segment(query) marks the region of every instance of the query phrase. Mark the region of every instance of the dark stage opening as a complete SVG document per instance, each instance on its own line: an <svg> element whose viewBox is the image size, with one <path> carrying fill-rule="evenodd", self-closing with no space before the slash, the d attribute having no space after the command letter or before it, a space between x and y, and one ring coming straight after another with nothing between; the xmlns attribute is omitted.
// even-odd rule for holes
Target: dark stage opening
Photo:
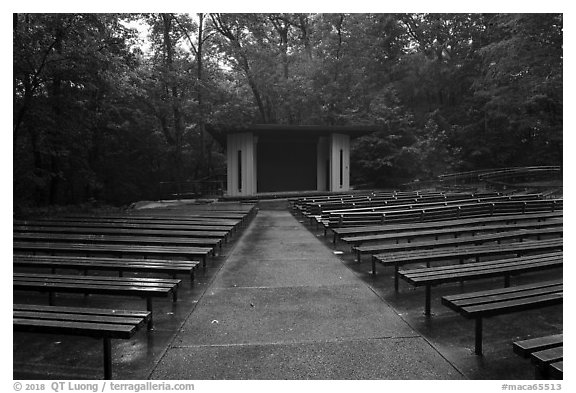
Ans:
<svg viewBox="0 0 576 393"><path fill-rule="evenodd" d="M304 138L294 139L294 137L270 137L262 136L258 138L257 149L257 188L258 192L304 191L317 190L317 138Z"/></svg>

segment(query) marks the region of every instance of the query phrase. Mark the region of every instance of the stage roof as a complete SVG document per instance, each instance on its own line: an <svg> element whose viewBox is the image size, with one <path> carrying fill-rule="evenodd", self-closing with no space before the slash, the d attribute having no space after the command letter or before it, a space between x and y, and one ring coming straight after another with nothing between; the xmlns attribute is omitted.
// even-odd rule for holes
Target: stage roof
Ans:
<svg viewBox="0 0 576 393"><path fill-rule="evenodd" d="M207 130L222 146L226 146L226 135L236 133L252 132L256 135L275 135L284 137L289 136L327 136L331 134L345 134L353 138L379 131L381 128L374 126L354 126L348 125L344 126L324 125L289 125L267 124L254 124L245 126L231 127L227 126L209 125L205 126Z"/></svg>

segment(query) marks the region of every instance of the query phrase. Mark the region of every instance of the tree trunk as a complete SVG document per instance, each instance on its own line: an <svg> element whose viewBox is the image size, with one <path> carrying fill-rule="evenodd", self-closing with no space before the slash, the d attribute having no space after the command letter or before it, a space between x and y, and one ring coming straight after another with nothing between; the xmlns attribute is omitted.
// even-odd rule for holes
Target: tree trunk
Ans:
<svg viewBox="0 0 576 393"><path fill-rule="evenodd" d="M172 14L162 14L164 46L165 54L165 59L167 72L165 76L165 81L167 88L171 95L171 100L174 134L173 138L174 146L174 174L179 188L178 192L181 192L180 187L183 175L182 170L182 139L183 134L182 127L182 118L180 110L178 91L175 81L173 79L173 46L170 34L172 23ZM167 128L165 131L169 132Z"/></svg>
<svg viewBox="0 0 576 393"><path fill-rule="evenodd" d="M197 68L197 96L199 116L200 146L200 161L203 163L205 159L205 118L203 102L203 52L202 54L203 46L203 42L204 14L200 13L198 15L199 20L198 29L198 42L196 54Z"/></svg>
<svg viewBox="0 0 576 393"><path fill-rule="evenodd" d="M220 15L216 14L211 14L211 17L218 32L223 36L235 47L235 51L237 54L236 58L239 64L245 72L249 86L254 96L263 123L268 123L269 119L263 101L256 83L252 75L248 60L246 56L243 52L242 46L238 39L224 23Z"/></svg>
<svg viewBox="0 0 576 393"><path fill-rule="evenodd" d="M62 131L63 122L62 103L62 82L60 74L56 73L52 81L52 108L54 119L54 125L50 132L48 143L53 145L50 156L50 171L49 194L49 204L53 205L59 202L59 194L61 182L60 172L61 160L57 152L59 149L60 139L59 135ZM56 40L55 49L58 54L62 56L64 34L63 30L58 26L55 33Z"/></svg>

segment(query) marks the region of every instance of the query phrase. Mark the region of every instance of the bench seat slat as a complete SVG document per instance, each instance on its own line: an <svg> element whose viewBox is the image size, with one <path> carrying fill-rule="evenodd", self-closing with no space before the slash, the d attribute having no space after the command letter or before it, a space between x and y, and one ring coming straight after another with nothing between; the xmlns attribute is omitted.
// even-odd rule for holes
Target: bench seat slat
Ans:
<svg viewBox="0 0 576 393"><path fill-rule="evenodd" d="M494 266L501 264L519 262L527 262L525 263L543 261L556 260L563 257L563 251L558 252L552 252L543 254L529 255L522 257L517 257L484 261L465 264L463 265L450 265L430 267L414 268L399 271L399 272L416 277L420 274L426 275L427 274L433 272L441 274L445 272L448 273L454 270L457 271L466 267L477 267L477 268Z"/></svg>
<svg viewBox="0 0 576 393"><path fill-rule="evenodd" d="M452 301L456 306L464 308L465 307L473 307L488 303L501 302L517 299L554 293L562 291L562 284L552 286L543 288L532 288L528 287L521 290L504 291L494 294L470 297ZM517 287L511 287L515 289Z"/></svg>
<svg viewBox="0 0 576 393"><path fill-rule="evenodd" d="M532 270L542 270L546 268L558 267L562 266L562 258L550 260L530 262L528 263L521 261L515 263L501 264L494 264L491 266L485 266L481 268L473 267L468 267L464 269L452 269L452 271L436 272L429 274L421 273L420 277L403 272L399 272L402 278L416 286L459 280L463 278L483 278L502 275L507 273L511 274L515 272L526 272Z"/></svg>
<svg viewBox="0 0 576 393"><path fill-rule="evenodd" d="M373 255L372 262L374 268L375 261L385 265L396 265L437 261L456 260L462 258L489 256L490 255L506 255L522 253L541 252L559 250L563 249L563 243L562 239L553 239L555 240L527 241L518 243L496 245L492 244L469 247L459 247L434 250L416 251L399 253L379 254Z"/></svg>
<svg viewBox="0 0 576 393"><path fill-rule="evenodd" d="M546 365L555 362L563 360L563 346L559 346L535 352L530 355L531 359L538 365Z"/></svg>
<svg viewBox="0 0 576 393"><path fill-rule="evenodd" d="M449 239L434 241L426 241L395 244L381 244L353 247L353 250L362 253L373 253L385 251L388 252L394 252L402 250L413 250L427 248L451 247L456 246L491 242L496 241L506 240L550 234L557 235L563 235L563 227L558 228L553 228L530 230L523 230L500 232L494 234L464 237L455 239Z"/></svg>
<svg viewBox="0 0 576 393"><path fill-rule="evenodd" d="M555 258L524 260L519 258L515 261L509 259L492 261L490 264L484 264L481 266L474 266L481 263L469 263L461 265L451 265L449 269L443 269L435 271L433 267L425 269L428 271L420 270L417 272L413 272L409 270L400 270L398 273L404 275L412 280L424 280L438 278L445 276L449 277L453 275L466 274L471 274L495 271L498 269L510 269L541 265L562 263L562 257L557 257Z"/></svg>
<svg viewBox="0 0 576 393"><path fill-rule="evenodd" d="M549 365L549 373L551 378L556 379L562 379L563 377L563 359L562 361L554 362Z"/></svg>
<svg viewBox="0 0 576 393"><path fill-rule="evenodd" d="M115 235L142 236L159 236L174 237L172 236L195 238L227 238L228 231L190 231L174 230L152 229L129 229L112 227L110 228L89 228L67 227L47 227L25 226L14 225L12 231L25 233L32 232L42 232L68 234L92 234Z"/></svg>
<svg viewBox="0 0 576 393"><path fill-rule="evenodd" d="M543 337L539 337L531 339L514 342L513 347L515 353L523 357L527 357L533 352L563 345L563 334L552 335Z"/></svg>
<svg viewBox="0 0 576 393"><path fill-rule="evenodd" d="M65 217L36 218L32 220L19 220L14 222L18 223L22 222L26 223L31 222L71 222L69 223L80 222L107 223L146 224L175 225L196 225L200 226L204 225L224 227L233 227L241 222L238 220L215 219L203 218L189 218L187 219L174 217L170 218L150 218L135 216L119 216L115 217L111 216L77 216L69 215Z"/></svg>
<svg viewBox="0 0 576 393"><path fill-rule="evenodd" d="M153 237L141 236L119 236L100 234L63 234L40 232L14 232L13 237L14 241L39 241L78 242L89 242L131 244L156 244L165 245L204 246L213 247L218 245L222 242L220 238L188 238L164 236Z"/></svg>
<svg viewBox="0 0 576 393"><path fill-rule="evenodd" d="M486 296L495 295L518 292L529 290L539 289L540 288L557 287L562 285L562 280L551 280L549 281L539 282L534 284L522 285L506 288L494 289L482 291L474 292L445 296L443 297L448 301L455 302L459 300L479 298Z"/></svg>
<svg viewBox="0 0 576 393"><path fill-rule="evenodd" d="M144 322L142 318L137 318L96 315L82 315L67 313L44 312L28 311L13 311L13 317L23 319L53 320L54 321L73 321L94 323L128 325L138 325Z"/></svg>
<svg viewBox="0 0 576 393"><path fill-rule="evenodd" d="M15 277L13 281L16 283L28 282L29 283L41 283L58 285L59 284L86 285L98 286L101 285L124 287L156 287L161 288L165 287L170 288L176 286L178 283L162 282L139 282L135 280L133 281L117 281L99 280L95 279L91 280L53 278L55 279L45 278L38 278L28 277L30 278L23 277L19 278ZM96 278L101 276L92 276Z"/></svg>
<svg viewBox="0 0 576 393"><path fill-rule="evenodd" d="M199 263L175 264L167 264L139 262L132 262L124 263L120 262L112 263L114 262L82 261L68 261L56 260L52 261L40 260L15 260L13 265L20 266L25 266L29 265L35 267L54 267L65 266L76 267L79 269L104 268L122 270L128 270L141 268L143 270L180 270L185 271L198 266Z"/></svg>
<svg viewBox="0 0 576 393"><path fill-rule="evenodd" d="M202 247L171 247L151 246L141 245L133 246L127 245L119 246L121 245L105 244L63 243L37 242L32 243L14 242L13 247L15 249L32 249L36 250L47 249L51 251L72 250L84 251L135 252L141 253L152 252L178 253L187 254L191 254L198 253L200 254L212 252L212 248Z"/></svg>
<svg viewBox="0 0 576 393"><path fill-rule="evenodd" d="M83 293L88 292L98 294L117 294L128 293L140 296L165 296L172 292L172 288L166 287L148 287L128 286L96 285L84 284L80 285L71 283L50 283L28 282L14 282L13 285L14 289L59 292L67 291L65 292Z"/></svg>
<svg viewBox="0 0 576 393"><path fill-rule="evenodd" d="M143 277L121 277L99 276L66 275L47 274L35 273L13 273L14 278L35 279L58 280L68 280L92 282L98 281L116 283L135 283L142 284L146 283L159 284L180 284L181 280L179 279L167 279Z"/></svg>
<svg viewBox="0 0 576 393"><path fill-rule="evenodd" d="M136 259L114 258L91 257L69 256L21 255L13 255L13 263L15 266L32 267L62 267L83 269L124 270L139 270L144 271L148 270L161 271L168 271L177 270L188 271L200 265L200 261L161 260L163 259Z"/></svg>
<svg viewBox="0 0 576 393"><path fill-rule="evenodd" d="M105 316L114 315L119 317L140 318L144 318L146 319L150 317L150 311L115 309L88 308L82 307L55 306L24 304L13 304L13 311L34 311L47 313L51 312L63 314L63 313L67 313L79 315L98 315Z"/></svg>
<svg viewBox="0 0 576 393"><path fill-rule="evenodd" d="M450 235L466 233L481 233L486 232L497 233L518 230L523 230L541 228L549 228L563 225L563 220L557 219L534 223L505 224L495 225L471 226L462 226L431 230L428 228L406 232L393 233L389 234L355 236L343 237L340 240L351 243L375 242L388 240L411 239L419 237L445 235Z"/></svg>
<svg viewBox="0 0 576 393"><path fill-rule="evenodd" d="M137 327L130 325L105 324L80 322L53 321L49 320L35 320L19 318L13 318L13 327L14 331L27 332L49 333L58 334L76 335L97 337L120 338L124 339L129 338L135 333Z"/></svg>
<svg viewBox="0 0 576 393"><path fill-rule="evenodd" d="M66 221L37 221L39 220L29 221L15 220L13 225L23 226L46 227L89 227L109 228L136 229L162 229L173 230L171 229L186 231L186 230L199 231L207 230L216 231L222 231L226 232L231 230L234 226L193 225L195 224L171 224L145 223L133 223L111 222L88 222Z"/></svg>
<svg viewBox="0 0 576 393"><path fill-rule="evenodd" d="M530 309L561 304L563 300L563 295L561 291L560 293L545 294L524 298L479 305L463 308L462 315L468 318L473 318L477 315L481 315L485 317L508 313L508 312L529 310Z"/></svg>

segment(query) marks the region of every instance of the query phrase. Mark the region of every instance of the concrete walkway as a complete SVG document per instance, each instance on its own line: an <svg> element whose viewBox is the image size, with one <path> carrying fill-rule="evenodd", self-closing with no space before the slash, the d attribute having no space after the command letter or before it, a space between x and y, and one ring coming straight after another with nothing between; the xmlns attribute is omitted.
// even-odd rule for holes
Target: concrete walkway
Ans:
<svg viewBox="0 0 576 393"><path fill-rule="evenodd" d="M424 339L405 322L319 240L286 211L262 210L255 218L239 240L235 248L150 375L151 379L223 380L238 379L461 379L461 374Z"/></svg>

